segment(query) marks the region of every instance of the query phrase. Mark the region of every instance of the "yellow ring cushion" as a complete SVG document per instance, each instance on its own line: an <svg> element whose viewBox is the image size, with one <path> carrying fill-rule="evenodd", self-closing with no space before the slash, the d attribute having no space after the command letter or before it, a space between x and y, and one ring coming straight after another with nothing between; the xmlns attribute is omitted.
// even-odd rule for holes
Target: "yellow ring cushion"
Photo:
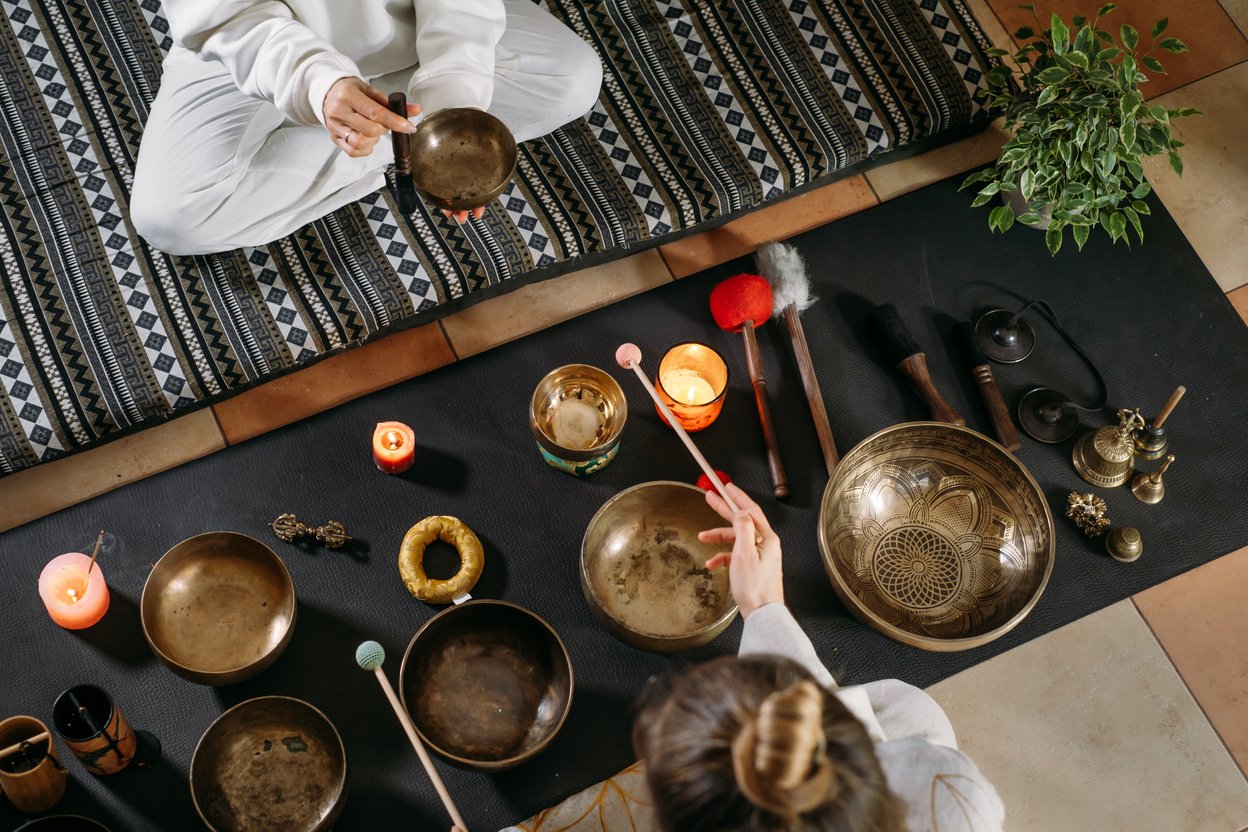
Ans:
<svg viewBox="0 0 1248 832"><path fill-rule="evenodd" d="M399 552L398 563L401 578L411 594L422 601L444 604L470 592L482 574L484 563L484 553L479 538L459 519L446 516L431 516L417 523L406 533ZM446 580L430 579L423 569L423 558L427 545L438 538L456 548L461 560L461 568L455 576Z"/></svg>

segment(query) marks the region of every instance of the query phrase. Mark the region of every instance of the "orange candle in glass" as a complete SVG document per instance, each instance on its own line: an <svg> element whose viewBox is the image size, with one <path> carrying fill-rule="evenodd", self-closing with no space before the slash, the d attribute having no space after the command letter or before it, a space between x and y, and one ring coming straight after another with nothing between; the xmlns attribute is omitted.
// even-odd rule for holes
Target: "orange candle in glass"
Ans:
<svg viewBox="0 0 1248 832"><path fill-rule="evenodd" d="M92 559L83 553L66 553L50 560L40 574L38 585L40 595L53 621L64 628L73 630L84 629L97 623L108 610L110 599L108 588L101 568L98 561L87 575Z"/></svg>
<svg viewBox="0 0 1248 832"><path fill-rule="evenodd" d="M378 469L388 474L401 474L413 465L416 445L414 432L408 425L395 421L389 421L377 424L373 437L372 444L374 461Z"/></svg>
<svg viewBox="0 0 1248 832"><path fill-rule="evenodd" d="M656 377L656 390L685 430L690 433L703 430L715 421L722 409L729 376L727 364L719 354L704 344L692 342L675 345L665 354L659 365Z"/></svg>

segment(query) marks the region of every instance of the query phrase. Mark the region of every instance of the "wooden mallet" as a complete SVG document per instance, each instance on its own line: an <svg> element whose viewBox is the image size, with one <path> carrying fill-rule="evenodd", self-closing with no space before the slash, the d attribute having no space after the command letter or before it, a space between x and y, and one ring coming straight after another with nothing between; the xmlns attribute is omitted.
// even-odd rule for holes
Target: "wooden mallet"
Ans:
<svg viewBox="0 0 1248 832"><path fill-rule="evenodd" d="M417 209L419 200L416 192L412 175L410 141L409 135L392 130L392 139L395 163L395 195L400 212L405 215L413 214ZM388 97L389 110L407 120L407 96L401 92L393 92Z"/></svg>
<svg viewBox="0 0 1248 832"><path fill-rule="evenodd" d="M437 793L454 824L466 832L468 828L444 785L414 727L409 716L397 697L382 668L385 656L384 648L376 641L367 641L360 644L356 651L356 661L361 668L374 673L385 694L408 737Z"/></svg>

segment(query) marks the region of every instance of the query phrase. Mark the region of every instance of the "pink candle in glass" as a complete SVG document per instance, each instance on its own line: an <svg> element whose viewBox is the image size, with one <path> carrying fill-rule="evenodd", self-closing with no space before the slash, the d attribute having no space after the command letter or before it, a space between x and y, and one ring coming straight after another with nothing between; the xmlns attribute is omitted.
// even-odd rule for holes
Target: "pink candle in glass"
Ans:
<svg viewBox="0 0 1248 832"><path fill-rule="evenodd" d="M38 585L40 595L53 621L64 628L74 630L87 628L98 622L108 610L110 598L108 588L99 563L88 573L91 560L87 555L79 553L67 553L50 560L40 574Z"/></svg>

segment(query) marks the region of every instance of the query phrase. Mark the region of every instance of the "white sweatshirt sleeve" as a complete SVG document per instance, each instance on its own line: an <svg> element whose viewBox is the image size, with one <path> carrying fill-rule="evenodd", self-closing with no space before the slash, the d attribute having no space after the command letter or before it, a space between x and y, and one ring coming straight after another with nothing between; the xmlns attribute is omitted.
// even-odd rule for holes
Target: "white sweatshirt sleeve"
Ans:
<svg viewBox="0 0 1248 832"><path fill-rule="evenodd" d="M361 75L356 64L294 18L290 8L282 2L247 0L163 0L174 40L203 59L220 61L243 93L271 102L297 123L307 126L323 124L323 101L330 87L341 78Z"/></svg>
<svg viewBox="0 0 1248 832"><path fill-rule="evenodd" d="M414 0L417 27L416 42L420 65L409 85L410 99L420 104L425 114L452 107L475 107L488 110L493 94L496 47L506 27L506 13L502 0Z"/></svg>

